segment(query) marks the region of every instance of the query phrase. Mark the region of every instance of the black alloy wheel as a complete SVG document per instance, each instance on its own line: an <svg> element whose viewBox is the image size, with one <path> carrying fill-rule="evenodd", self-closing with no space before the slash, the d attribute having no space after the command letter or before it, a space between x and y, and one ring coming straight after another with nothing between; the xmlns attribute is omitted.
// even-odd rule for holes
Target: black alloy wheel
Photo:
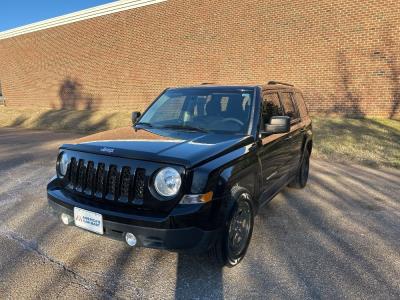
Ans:
<svg viewBox="0 0 400 300"><path fill-rule="evenodd" d="M211 249L209 253L217 262L221 266L233 267L240 263L246 254L252 235L254 223L254 214L250 196L245 189L238 187L234 187L232 193L232 199L234 203L225 227L225 229L220 237Z"/></svg>
<svg viewBox="0 0 400 300"><path fill-rule="evenodd" d="M310 156L309 152L306 148L304 151L303 158L301 162L301 164L294 179L288 186L291 187L300 189L304 188L307 184L309 173Z"/></svg>
<svg viewBox="0 0 400 300"><path fill-rule="evenodd" d="M250 204L246 201L240 201L236 210L230 222L228 234L228 258L233 261L237 260L241 255L247 246L252 227L252 214Z"/></svg>

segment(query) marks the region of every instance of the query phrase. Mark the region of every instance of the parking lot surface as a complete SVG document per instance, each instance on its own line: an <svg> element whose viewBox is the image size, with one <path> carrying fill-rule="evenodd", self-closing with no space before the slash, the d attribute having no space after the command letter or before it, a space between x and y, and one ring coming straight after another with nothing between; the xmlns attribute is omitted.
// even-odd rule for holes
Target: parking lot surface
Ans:
<svg viewBox="0 0 400 300"><path fill-rule="evenodd" d="M256 218L254 235L247 255L240 265L231 269L220 269L209 262L207 256L195 256L148 249L132 249L120 242L100 237L73 227L66 227L47 210L46 183L53 176L58 145L76 137L72 134L0 128L0 294L2 299L72 298L103 299L117 298L198 299L247 298L258 299L281 298L285 299L302 298L327 298L400 299L400 170L390 169L374 169L356 165L312 160L309 185L303 190L286 189L264 208Z"/></svg>

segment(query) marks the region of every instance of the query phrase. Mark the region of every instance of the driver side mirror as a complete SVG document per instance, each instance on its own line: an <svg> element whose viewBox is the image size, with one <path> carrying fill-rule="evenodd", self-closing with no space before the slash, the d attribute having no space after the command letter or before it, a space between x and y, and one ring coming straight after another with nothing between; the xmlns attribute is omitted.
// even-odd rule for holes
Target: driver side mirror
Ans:
<svg viewBox="0 0 400 300"><path fill-rule="evenodd" d="M137 121L141 115L142 114L138 111L134 112L133 111L131 117L132 121L132 124L135 125Z"/></svg>
<svg viewBox="0 0 400 300"><path fill-rule="evenodd" d="M261 133L262 137L265 137L273 134L286 133L290 131L290 124L291 118L287 116L273 116L275 117L271 117L269 124L265 124L265 128L263 132Z"/></svg>

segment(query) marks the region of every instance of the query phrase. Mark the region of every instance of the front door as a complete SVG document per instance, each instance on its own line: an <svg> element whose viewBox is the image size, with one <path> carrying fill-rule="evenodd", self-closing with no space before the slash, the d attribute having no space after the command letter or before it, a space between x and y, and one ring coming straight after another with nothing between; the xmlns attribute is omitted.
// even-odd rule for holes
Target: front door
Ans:
<svg viewBox="0 0 400 300"><path fill-rule="evenodd" d="M277 134L271 135L262 139L259 146L258 155L261 162L262 170L262 185L261 183L262 191L261 204L263 204L263 199L267 199L278 191L287 177L287 170L286 166L291 157L290 158L291 153L290 144L287 139L288 135L287 133L283 134ZM271 116L282 116L284 113L281 104L279 100L279 96L277 92L268 92L263 95L262 120L262 125L270 122Z"/></svg>

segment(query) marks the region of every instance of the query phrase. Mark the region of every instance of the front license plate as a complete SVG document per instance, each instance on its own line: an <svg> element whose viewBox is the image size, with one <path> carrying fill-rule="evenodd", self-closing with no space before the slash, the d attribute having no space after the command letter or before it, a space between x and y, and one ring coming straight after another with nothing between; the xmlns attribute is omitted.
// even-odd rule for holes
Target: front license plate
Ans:
<svg viewBox="0 0 400 300"><path fill-rule="evenodd" d="M102 215L97 213L85 210L75 207L74 210L74 217L75 225L78 227L103 235L103 220Z"/></svg>

